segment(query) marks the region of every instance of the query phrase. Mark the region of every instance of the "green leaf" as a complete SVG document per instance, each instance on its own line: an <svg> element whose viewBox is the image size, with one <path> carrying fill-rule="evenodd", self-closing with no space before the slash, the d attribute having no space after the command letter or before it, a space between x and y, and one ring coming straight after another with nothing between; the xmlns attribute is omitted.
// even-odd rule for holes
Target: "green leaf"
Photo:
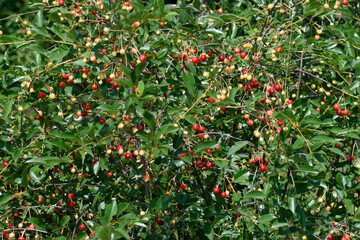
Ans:
<svg viewBox="0 0 360 240"><path fill-rule="evenodd" d="M186 71L185 71L183 75L185 86L191 95L195 95L195 80L193 76L190 72Z"/></svg>
<svg viewBox="0 0 360 240"><path fill-rule="evenodd" d="M11 194L5 193L7 194L0 195L0 206L2 206L9 202L12 198L13 200L13 195Z"/></svg>
<svg viewBox="0 0 360 240"><path fill-rule="evenodd" d="M315 168L311 166L300 166L298 169L298 171L303 172L317 174L320 172L316 170L315 169Z"/></svg>
<svg viewBox="0 0 360 240"><path fill-rule="evenodd" d="M143 81L139 81L138 86L139 95L141 96L143 94L144 90L144 82Z"/></svg>
<svg viewBox="0 0 360 240"><path fill-rule="evenodd" d="M336 148L328 148L329 150L341 156L345 157L345 155L340 149Z"/></svg>
<svg viewBox="0 0 360 240"><path fill-rule="evenodd" d="M60 226L61 227L63 227L67 225L67 224L70 220L70 216L66 216L62 218L61 217Z"/></svg>
<svg viewBox="0 0 360 240"><path fill-rule="evenodd" d="M353 200L348 199L344 199L344 204L347 210L347 211L350 215L354 215L354 211L355 211L354 205L352 201Z"/></svg>
<svg viewBox="0 0 360 240"><path fill-rule="evenodd" d="M7 100L7 101L4 106L3 114L4 118L5 121L9 121L8 117L11 111L13 103L13 100Z"/></svg>
<svg viewBox="0 0 360 240"><path fill-rule="evenodd" d="M290 210L293 214L295 214L297 205L296 200L296 198L292 196L289 196L288 199L288 206Z"/></svg>
<svg viewBox="0 0 360 240"><path fill-rule="evenodd" d="M156 126L156 122L154 117L151 113L147 112L144 113L144 118L145 122L150 128L153 132L155 130Z"/></svg>
<svg viewBox="0 0 360 240"><path fill-rule="evenodd" d="M114 228L114 232L118 234L123 238L130 240L130 237L128 233L124 229L120 228L116 228L115 230Z"/></svg>
<svg viewBox="0 0 360 240"><path fill-rule="evenodd" d="M266 197L264 193L259 191L250 191L252 192L248 192L243 198L244 199L251 198L260 199L264 199Z"/></svg>
<svg viewBox="0 0 360 240"><path fill-rule="evenodd" d="M214 141L207 141L205 142L201 142L196 149L195 153L196 152L199 152L204 150L216 148L214 147L218 146L218 143Z"/></svg>
<svg viewBox="0 0 360 240"><path fill-rule="evenodd" d="M239 150L244 147L248 144L248 141L240 141L236 143L229 149L229 150L227 154L227 156L229 156L236 153Z"/></svg>
<svg viewBox="0 0 360 240"><path fill-rule="evenodd" d="M109 222L113 219L111 218L117 214L117 205L116 200L114 200L111 205L107 205L105 212L105 221L109 223Z"/></svg>

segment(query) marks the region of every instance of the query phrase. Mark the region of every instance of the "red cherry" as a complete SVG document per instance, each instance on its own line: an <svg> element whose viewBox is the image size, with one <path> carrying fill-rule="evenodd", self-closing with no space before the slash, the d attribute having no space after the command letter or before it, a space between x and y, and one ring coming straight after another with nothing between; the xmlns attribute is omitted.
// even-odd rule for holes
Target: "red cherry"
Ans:
<svg viewBox="0 0 360 240"><path fill-rule="evenodd" d="M93 236L95 233L95 231L91 231L90 235Z"/></svg>
<svg viewBox="0 0 360 240"><path fill-rule="evenodd" d="M227 196L226 192L221 192L220 196L223 198L226 198Z"/></svg>
<svg viewBox="0 0 360 240"><path fill-rule="evenodd" d="M61 88L65 88L66 86L65 82L60 82L59 85Z"/></svg>
<svg viewBox="0 0 360 240"><path fill-rule="evenodd" d="M129 153L125 153L125 155L124 155L126 159L130 159L132 155Z"/></svg>
<svg viewBox="0 0 360 240"><path fill-rule="evenodd" d="M97 85L95 84L93 84L92 87L93 90L96 90L97 89Z"/></svg>
<svg viewBox="0 0 360 240"><path fill-rule="evenodd" d="M63 6L64 4L64 0L59 0L58 3L59 6Z"/></svg>
<svg viewBox="0 0 360 240"><path fill-rule="evenodd" d="M119 87L119 83L115 82L113 82L112 85L113 88L118 88Z"/></svg>
<svg viewBox="0 0 360 240"><path fill-rule="evenodd" d="M241 213L239 212L238 211L235 215L237 219L238 218L241 217Z"/></svg>
<svg viewBox="0 0 360 240"><path fill-rule="evenodd" d="M202 126L200 126L199 129L200 132L204 132L205 130L206 129Z"/></svg>
<svg viewBox="0 0 360 240"><path fill-rule="evenodd" d="M199 134L198 137L200 139L201 139L205 136L203 134Z"/></svg>
<svg viewBox="0 0 360 240"><path fill-rule="evenodd" d="M240 55L241 58L245 58L246 57L246 53L245 52L241 52Z"/></svg>
<svg viewBox="0 0 360 240"><path fill-rule="evenodd" d="M240 48L238 47L237 46L234 50L235 55L236 54L240 53Z"/></svg>
<svg viewBox="0 0 360 240"><path fill-rule="evenodd" d="M39 99L41 99L45 97L45 96L44 92L39 92L37 96L38 96Z"/></svg>
<svg viewBox="0 0 360 240"><path fill-rule="evenodd" d="M288 104L293 104L293 101L292 100L288 100Z"/></svg>
<svg viewBox="0 0 360 240"><path fill-rule="evenodd" d="M192 126L193 130L198 131L199 129L199 128L198 124L195 124Z"/></svg>
<svg viewBox="0 0 360 240"><path fill-rule="evenodd" d="M74 208L76 205L77 204L73 201L69 203L69 207L72 208Z"/></svg>
<svg viewBox="0 0 360 240"><path fill-rule="evenodd" d="M342 115L342 110L340 109L339 108L336 112L337 115Z"/></svg>
<svg viewBox="0 0 360 240"><path fill-rule="evenodd" d="M200 60L196 57L193 57L191 60L192 63L195 64Z"/></svg>
<svg viewBox="0 0 360 240"><path fill-rule="evenodd" d="M57 208L55 209L55 213L59 215L60 214L62 213L61 209Z"/></svg>
<svg viewBox="0 0 360 240"><path fill-rule="evenodd" d="M164 221L162 219L158 218L156 220L157 224L161 226L164 225Z"/></svg>
<svg viewBox="0 0 360 240"><path fill-rule="evenodd" d="M279 53L282 51L282 48L280 47L276 47L275 50L278 54Z"/></svg>
<svg viewBox="0 0 360 240"><path fill-rule="evenodd" d="M344 109L343 112L344 115L348 115L349 114L349 110L348 109Z"/></svg>
<svg viewBox="0 0 360 240"><path fill-rule="evenodd" d="M68 196L69 199L73 199L75 197L74 193L69 193Z"/></svg>
<svg viewBox="0 0 360 240"><path fill-rule="evenodd" d="M219 61L223 62L225 59L226 58L222 55L219 56Z"/></svg>
<svg viewBox="0 0 360 240"><path fill-rule="evenodd" d="M201 55L200 58L201 61L205 61L207 59L206 55Z"/></svg>
<svg viewBox="0 0 360 240"><path fill-rule="evenodd" d="M213 193L216 194L218 194L220 191L220 189L216 187L213 188Z"/></svg>
<svg viewBox="0 0 360 240"><path fill-rule="evenodd" d="M90 110L91 108L92 107L88 104L85 104L84 107L85 110Z"/></svg>
<svg viewBox="0 0 360 240"><path fill-rule="evenodd" d="M212 163L211 162L207 162L206 164L206 168L210 169L212 167Z"/></svg>
<svg viewBox="0 0 360 240"><path fill-rule="evenodd" d="M26 239L22 236L21 236L17 239L20 240L24 240Z"/></svg>
<svg viewBox="0 0 360 240"><path fill-rule="evenodd" d="M81 230L81 231L85 230L86 227L85 224L80 224L79 226L79 230Z"/></svg>
<svg viewBox="0 0 360 240"><path fill-rule="evenodd" d="M4 161L3 164L3 166L4 168L8 166L9 164L9 162L8 161Z"/></svg>
<svg viewBox="0 0 360 240"><path fill-rule="evenodd" d="M274 94L275 92L274 88L270 88L269 90L269 94Z"/></svg>
<svg viewBox="0 0 360 240"><path fill-rule="evenodd" d="M186 184L181 184L180 187L183 191L184 190L186 189Z"/></svg>
<svg viewBox="0 0 360 240"><path fill-rule="evenodd" d="M348 0L343 0L342 3L343 5L347 5L348 4Z"/></svg>
<svg viewBox="0 0 360 240"><path fill-rule="evenodd" d="M334 110L338 110L339 109L339 105L338 104L334 104L333 108Z"/></svg>
<svg viewBox="0 0 360 240"><path fill-rule="evenodd" d="M206 151L208 154L212 154L210 153L212 152L211 149L207 149Z"/></svg>
<svg viewBox="0 0 360 240"><path fill-rule="evenodd" d="M339 148L340 146L339 142L338 144L337 142L335 145L336 148Z"/></svg>
<svg viewBox="0 0 360 240"><path fill-rule="evenodd" d="M142 62L146 61L146 56L145 55L141 55L139 58L140 61Z"/></svg>
<svg viewBox="0 0 360 240"><path fill-rule="evenodd" d="M276 91L282 90L281 89L281 85L277 84L274 86L274 87Z"/></svg>
<svg viewBox="0 0 360 240"><path fill-rule="evenodd" d="M181 153L180 155L181 157L185 157L186 155L186 153Z"/></svg>
<svg viewBox="0 0 360 240"><path fill-rule="evenodd" d="M248 120L247 123L249 126L253 126L254 123L253 120Z"/></svg>
<svg viewBox="0 0 360 240"><path fill-rule="evenodd" d="M263 165L259 167L259 171L262 172L266 171L266 167L267 166Z"/></svg>
<svg viewBox="0 0 360 240"><path fill-rule="evenodd" d="M103 118L100 118L99 121L100 124L103 124L107 121Z"/></svg>
<svg viewBox="0 0 360 240"><path fill-rule="evenodd" d="M34 224L30 224L28 228L31 229L35 229L35 228Z"/></svg>
<svg viewBox="0 0 360 240"><path fill-rule="evenodd" d="M113 173L111 172L109 172L107 173L108 177L112 177Z"/></svg>
<svg viewBox="0 0 360 240"><path fill-rule="evenodd" d="M348 156L348 161L350 161L354 160L354 156Z"/></svg>
<svg viewBox="0 0 360 240"><path fill-rule="evenodd" d="M210 51L208 51L207 54L209 57L213 56L213 53Z"/></svg>

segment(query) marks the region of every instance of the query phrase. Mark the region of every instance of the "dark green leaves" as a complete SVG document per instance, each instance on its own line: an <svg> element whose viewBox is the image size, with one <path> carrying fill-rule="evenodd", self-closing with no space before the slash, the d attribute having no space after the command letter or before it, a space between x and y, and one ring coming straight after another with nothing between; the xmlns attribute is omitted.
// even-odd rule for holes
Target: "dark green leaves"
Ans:
<svg viewBox="0 0 360 240"><path fill-rule="evenodd" d="M185 86L190 94L193 95L195 94L195 79L191 73L187 71L184 71L183 78Z"/></svg>

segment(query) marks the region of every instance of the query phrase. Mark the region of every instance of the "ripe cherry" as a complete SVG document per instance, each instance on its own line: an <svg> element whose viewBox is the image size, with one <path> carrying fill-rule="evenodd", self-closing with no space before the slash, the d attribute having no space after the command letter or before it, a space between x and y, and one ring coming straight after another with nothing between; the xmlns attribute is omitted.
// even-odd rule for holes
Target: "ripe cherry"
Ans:
<svg viewBox="0 0 360 240"><path fill-rule="evenodd" d="M189 150L189 154L192 155L193 155L194 151L193 153L193 150Z"/></svg>
<svg viewBox="0 0 360 240"><path fill-rule="evenodd" d="M164 225L164 221L162 219L158 218L156 220L157 224L161 226Z"/></svg>
<svg viewBox="0 0 360 240"><path fill-rule="evenodd" d="M112 87L116 89L117 88L119 87L119 83L115 82L113 82L112 85Z"/></svg>
<svg viewBox="0 0 360 240"><path fill-rule="evenodd" d="M97 89L97 85L95 84L93 84L92 87L93 90L96 90Z"/></svg>
<svg viewBox="0 0 360 240"><path fill-rule="evenodd" d="M22 236L21 236L17 239L20 240L24 240L26 239Z"/></svg>
<svg viewBox="0 0 360 240"><path fill-rule="evenodd" d="M75 197L74 193L69 193L68 196L69 199L73 199Z"/></svg>
<svg viewBox="0 0 360 240"><path fill-rule="evenodd" d="M59 0L58 3L59 6L63 6L64 4L64 0Z"/></svg>
<svg viewBox="0 0 360 240"><path fill-rule="evenodd" d="M124 155L126 159L130 159L132 155L129 153L125 153L125 155Z"/></svg>
<svg viewBox="0 0 360 240"><path fill-rule="evenodd" d="M276 84L274 87L276 91L282 90L281 89L281 85L280 84Z"/></svg>
<svg viewBox="0 0 360 240"><path fill-rule="evenodd" d="M199 129L199 128L198 124L195 124L192 126L193 130L198 131Z"/></svg>
<svg viewBox="0 0 360 240"><path fill-rule="evenodd" d="M44 92L39 92L37 96L38 96L39 99L41 99L45 97L45 96Z"/></svg>
<svg viewBox="0 0 360 240"><path fill-rule="evenodd" d="M103 118L100 118L99 121L100 124L103 124L107 121Z"/></svg>
<svg viewBox="0 0 360 240"><path fill-rule="evenodd" d="M146 56L145 55L141 55L139 58L140 61L142 62L146 61Z"/></svg>
<svg viewBox="0 0 360 240"><path fill-rule="evenodd" d="M274 94L275 92L274 88L270 88L269 90L269 94Z"/></svg>
<svg viewBox="0 0 360 240"><path fill-rule="evenodd" d="M340 109L339 108L336 112L337 115L342 115L342 110Z"/></svg>
<svg viewBox="0 0 360 240"><path fill-rule="evenodd" d="M183 191L184 190L186 189L186 184L181 184L180 187Z"/></svg>
<svg viewBox="0 0 360 240"><path fill-rule="evenodd" d="M220 196L223 198L226 198L227 196L226 192L221 192Z"/></svg>
<svg viewBox="0 0 360 240"><path fill-rule="evenodd" d="M211 162L207 162L206 164L206 168L210 169L212 167L212 163Z"/></svg>
<svg viewBox="0 0 360 240"><path fill-rule="evenodd" d="M219 61L223 62L225 59L226 58L222 55L219 56Z"/></svg>
<svg viewBox="0 0 360 240"><path fill-rule="evenodd" d="M253 126L254 123L253 120L248 120L247 123L249 126Z"/></svg>
<svg viewBox="0 0 360 240"><path fill-rule="evenodd" d="M240 55L241 58L245 58L246 57L246 53L245 52L241 52Z"/></svg>
<svg viewBox="0 0 360 240"><path fill-rule="evenodd" d="M329 236L328 234L327 240L334 240L334 237L331 233Z"/></svg>
<svg viewBox="0 0 360 240"><path fill-rule="evenodd" d="M28 228L31 229L35 229L35 228L34 224L30 224Z"/></svg>
<svg viewBox="0 0 360 240"><path fill-rule="evenodd" d="M111 172L109 172L107 173L108 177L112 177L113 175L113 173Z"/></svg>
<svg viewBox="0 0 360 240"><path fill-rule="evenodd" d="M240 48L238 47L237 46L234 50L235 55L236 54L240 53Z"/></svg>
<svg viewBox="0 0 360 240"><path fill-rule="evenodd" d="M81 230L81 231L85 230L86 227L85 224L80 224L79 226L79 230Z"/></svg>
<svg viewBox="0 0 360 240"><path fill-rule="evenodd" d="M350 161L354 160L354 156L348 156L347 160Z"/></svg>
<svg viewBox="0 0 360 240"><path fill-rule="evenodd" d="M263 165L259 167L259 171L262 172L266 171L266 167L267 166Z"/></svg>
<svg viewBox="0 0 360 240"><path fill-rule="evenodd" d="M343 5L347 5L348 4L348 0L343 0L342 3Z"/></svg>
<svg viewBox="0 0 360 240"><path fill-rule="evenodd" d="M76 205L77 204L73 201L69 203L69 207L72 208L74 208Z"/></svg>
<svg viewBox="0 0 360 240"><path fill-rule="evenodd" d="M280 47L276 47L275 50L278 54L279 53L282 51L282 48Z"/></svg>
<svg viewBox="0 0 360 240"><path fill-rule="evenodd" d="M238 218L241 217L241 213L239 212L238 211L235 215L237 219Z"/></svg>
<svg viewBox="0 0 360 240"><path fill-rule="evenodd" d="M339 105L338 104L334 104L333 108L334 110L338 110L339 109Z"/></svg>
<svg viewBox="0 0 360 240"><path fill-rule="evenodd" d="M8 166L9 164L9 162L8 161L4 161L3 164L3 166L4 168Z"/></svg>
<svg viewBox="0 0 360 240"><path fill-rule="evenodd" d="M213 188L213 193L216 194L218 194L220 191L220 189L216 187Z"/></svg>
<svg viewBox="0 0 360 240"><path fill-rule="evenodd" d="M199 130L200 132L204 132L205 131L205 127L201 126L200 125Z"/></svg>
<svg viewBox="0 0 360 240"><path fill-rule="evenodd" d="M348 115L349 114L349 110L348 109L344 109L343 112L344 115Z"/></svg>
<svg viewBox="0 0 360 240"><path fill-rule="evenodd" d="M186 155L186 153L180 153L181 158L182 157L185 157Z"/></svg>
<svg viewBox="0 0 360 240"><path fill-rule="evenodd" d="M337 142L335 145L336 148L339 148L340 146L339 142L338 144Z"/></svg>

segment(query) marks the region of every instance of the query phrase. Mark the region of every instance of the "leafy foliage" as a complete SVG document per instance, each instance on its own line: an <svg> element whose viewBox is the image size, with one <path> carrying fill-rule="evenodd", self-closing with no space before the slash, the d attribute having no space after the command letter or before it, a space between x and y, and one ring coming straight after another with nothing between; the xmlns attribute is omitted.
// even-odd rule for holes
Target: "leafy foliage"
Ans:
<svg viewBox="0 0 360 240"><path fill-rule="evenodd" d="M4 57L0 62L0 156L3 167L0 171L0 228L5 239L12 233L30 238L65 239L251 239L324 239L333 234L339 237L360 237L359 182L359 144L358 110L360 78L359 2L281 1L252 0L208 2L204 4L198 1L167 4L162 0L121 2L113 0L106 1L60 0L27 3L26 12L6 19L11 24L18 23L17 29L3 27L0 42Z"/></svg>

